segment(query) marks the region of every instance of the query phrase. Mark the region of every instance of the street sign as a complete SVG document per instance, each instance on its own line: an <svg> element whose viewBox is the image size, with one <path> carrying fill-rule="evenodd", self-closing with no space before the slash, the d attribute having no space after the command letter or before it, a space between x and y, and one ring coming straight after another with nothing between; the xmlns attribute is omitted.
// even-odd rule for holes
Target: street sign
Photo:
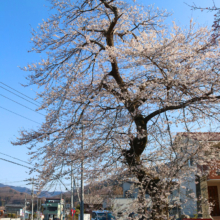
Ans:
<svg viewBox="0 0 220 220"><path fill-rule="evenodd" d="M71 215L73 216L75 214L76 210L72 209L71 210Z"/></svg>

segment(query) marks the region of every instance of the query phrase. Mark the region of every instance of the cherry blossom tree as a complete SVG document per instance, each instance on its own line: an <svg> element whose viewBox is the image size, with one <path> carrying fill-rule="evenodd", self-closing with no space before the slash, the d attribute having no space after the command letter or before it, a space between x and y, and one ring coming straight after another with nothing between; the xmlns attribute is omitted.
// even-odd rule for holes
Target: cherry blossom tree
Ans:
<svg viewBox="0 0 220 220"><path fill-rule="evenodd" d="M211 31L203 27L196 29L194 24L190 20L188 30L183 30L174 23L171 29L163 22L169 14L165 10L161 10L152 6L145 7L138 5L134 2L114 0L51 0L55 14L41 24L38 29L32 32L33 52L40 53L47 57L23 69L30 72L28 77L29 85L38 85L41 89L38 95L44 102L39 110L45 109L48 113L43 124L35 130L22 130L18 139L12 144L19 145L29 144L31 157L35 164L34 171L38 172L41 185L70 174L69 166L73 162L75 173L80 172L80 163L84 159L85 169L85 177L88 181L103 180L109 178L119 178L131 176L139 185L138 208L145 214L148 201L152 204L149 213L151 219L168 219L170 205L168 199L170 193L177 188L180 178L184 178L190 170L185 166L190 158L195 157L199 160L201 146L191 152L186 145L187 152L183 154L173 143L175 132L178 126L185 131L191 131L196 124L200 125L210 121L219 122L220 79L219 72L219 65L220 59L219 46L210 41ZM146 199L145 192L149 195L150 200Z"/></svg>
<svg viewBox="0 0 220 220"><path fill-rule="evenodd" d="M220 31L220 8L216 6L215 1L213 1L213 3L212 7L202 7L195 5L196 4L189 6L194 10L198 10L210 12L214 12L214 21L212 26L213 28L212 40L214 40L214 41L219 37Z"/></svg>

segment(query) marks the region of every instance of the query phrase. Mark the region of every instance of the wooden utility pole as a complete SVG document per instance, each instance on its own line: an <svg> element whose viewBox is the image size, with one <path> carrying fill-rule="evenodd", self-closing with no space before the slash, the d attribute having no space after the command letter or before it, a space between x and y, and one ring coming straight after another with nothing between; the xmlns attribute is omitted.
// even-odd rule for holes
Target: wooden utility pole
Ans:
<svg viewBox="0 0 220 220"><path fill-rule="evenodd" d="M84 161L82 157L81 162L81 196L80 211L80 220L84 220ZM82 152L84 149L84 137L83 122L82 125Z"/></svg>
<svg viewBox="0 0 220 220"><path fill-rule="evenodd" d="M31 220L33 220L33 204L34 198L33 200L34 196L34 177L32 180L32 194L31 192L32 200L32 211Z"/></svg>
<svg viewBox="0 0 220 220"><path fill-rule="evenodd" d="M24 210L24 215L23 213L24 217L23 215L23 220L25 220L25 216L26 208L26 193L25 195L25 199Z"/></svg>

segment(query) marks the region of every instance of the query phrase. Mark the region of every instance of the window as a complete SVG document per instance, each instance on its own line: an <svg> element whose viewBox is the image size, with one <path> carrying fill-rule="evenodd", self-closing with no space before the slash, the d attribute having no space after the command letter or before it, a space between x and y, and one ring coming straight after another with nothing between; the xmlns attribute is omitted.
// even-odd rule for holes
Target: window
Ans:
<svg viewBox="0 0 220 220"><path fill-rule="evenodd" d="M48 210L51 211L57 211L57 207L48 207Z"/></svg>
<svg viewBox="0 0 220 220"><path fill-rule="evenodd" d="M92 212L92 218L96 218L96 213Z"/></svg>

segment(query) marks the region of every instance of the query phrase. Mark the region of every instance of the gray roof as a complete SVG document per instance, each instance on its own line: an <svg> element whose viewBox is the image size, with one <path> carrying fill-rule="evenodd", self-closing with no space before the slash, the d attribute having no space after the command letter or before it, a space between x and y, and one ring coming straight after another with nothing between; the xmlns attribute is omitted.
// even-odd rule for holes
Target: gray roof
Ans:
<svg viewBox="0 0 220 220"><path fill-rule="evenodd" d="M6 204L5 207L24 207L24 204Z"/></svg>

